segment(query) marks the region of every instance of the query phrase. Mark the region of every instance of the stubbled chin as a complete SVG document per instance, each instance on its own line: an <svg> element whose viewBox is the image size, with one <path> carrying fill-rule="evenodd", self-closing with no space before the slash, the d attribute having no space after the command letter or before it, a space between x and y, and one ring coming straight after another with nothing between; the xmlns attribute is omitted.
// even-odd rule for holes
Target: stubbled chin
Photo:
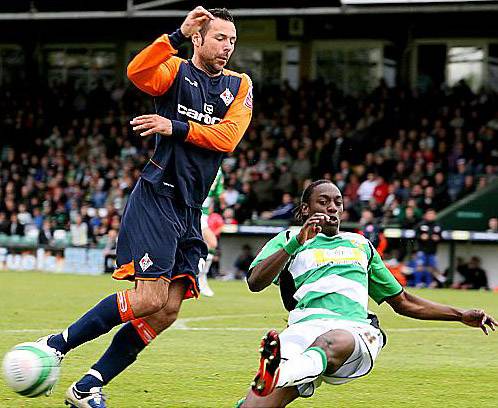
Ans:
<svg viewBox="0 0 498 408"><path fill-rule="evenodd" d="M214 65L209 65L208 69L210 73L215 75L221 73L224 67L224 65L216 64L212 64Z"/></svg>

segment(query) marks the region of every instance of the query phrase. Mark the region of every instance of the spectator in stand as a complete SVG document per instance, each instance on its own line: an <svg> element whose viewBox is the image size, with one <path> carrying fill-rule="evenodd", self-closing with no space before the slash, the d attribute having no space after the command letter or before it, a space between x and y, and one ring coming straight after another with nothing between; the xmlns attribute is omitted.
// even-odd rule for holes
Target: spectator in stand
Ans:
<svg viewBox="0 0 498 408"><path fill-rule="evenodd" d="M422 288L423 287L433 287L433 277L426 264L426 257L421 251L412 253L410 260L407 262L406 269L409 274L408 285L412 287Z"/></svg>
<svg viewBox="0 0 498 408"><path fill-rule="evenodd" d="M10 224L8 220L5 212L0 212L0 234L3 234L10 235Z"/></svg>
<svg viewBox="0 0 498 408"><path fill-rule="evenodd" d="M405 266L398 259L398 257L395 251L385 253L383 261L385 265L391 273L402 286L407 286L407 281L406 277L403 272Z"/></svg>
<svg viewBox="0 0 498 408"><path fill-rule="evenodd" d="M448 206L450 202L450 198L448 193L448 189L444 173L441 171L437 171L434 177L434 182L435 196L434 198L440 209L444 208Z"/></svg>
<svg viewBox="0 0 498 408"><path fill-rule="evenodd" d="M38 243L41 245L45 246L49 246L53 245L53 230L51 226L51 222L48 218L43 221L42 227L39 231L38 238Z"/></svg>
<svg viewBox="0 0 498 408"><path fill-rule="evenodd" d="M339 172L334 175L334 182L336 185L340 190L340 191L344 191L345 188L347 183L346 179L344 177L343 173Z"/></svg>
<svg viewBox="0 0 498 408"><path fill-rule="evenodd" d="M277 182L275 186L276 190L281 193L288 192L293 195L296 190L295 186L296 182L295 179L289 169L288 165L284 162L280 167Z"/></svg>
<svg viewBox="0 0 498 408"><path fill-rule="evenodd" d="M357 175L353 173L350 176L349 182L347 184L344 191L344 196L345 196L349 197L355 204L358 200L358 190L360 186L359 179Z"/></svg>
<svg viewBox="0 0 498 408"><path fill-rule="evenodd" d="M373 194L378 182L374 173L369 171L366 178L360 185L358 189L358 195L359 199L364 205L368 204L368 203L373 196Z"/></svg>
<svg viewBox="0 0 498 408"><path fill-rule="evenodd" d="M282 202L277 208L272 211L263 212L261 215L261 218L269 220L291 220L294 216L293 211L295 207L293 199L291 193L284 193L282 196Z"/></svg>
<svg viewBox="0 0 498 408"><path fill-rule="evenodd" d="M463 188L464 188L465 178L468 173L467 172L466 160L462 157L456 161L456 173L451 173L448 183L449 185L448 191L453 200L456 200L460 193Z"/></svg>
<svg viewBox="0 0 498 408"><path fill-rule="evenodd" d="M80 247L84 247L88 245L88 223L84 222L81 215L77 215L76 218L75 223L71 224L70 228L70 232L72 245Z"/></svg>
<svg viewBox="0 0 498 408"><path fill-rule="evenodd" d="M420 259L423 260L423 265L441 285L447 280L440 272L438 268L437 258L436 254L438 245L442 238L442 228L436 221L436 213L434 209L428 209L424 215L424 219L417 227L416 231L418 244L417 261L417 265L419 265Z"/></svg>
<svg viewBox="0 0 498 408"><path fill-rule="evenodd" d="M399 205L399 201L396 192L399 188L400 184L399 180L393 180L393 182L389 184L388 189L388 193L384 202L384 206L383 207L385 211L389 208L395 208L393 207Z"/></svg>
<svg viewBox="0 0 498 408"><path fill-rule="evenodd" d="M468 174L464 176L464 181L462 189L459 192L456 197L456 200L459 200L473 193L476 189L475 184L475 180L473 175Z"/></svg>
<svg viewBox="0 0 498 408"><path fill-rule="evenodd" d="M279 167L283 164L284 164L290 168L290 165L291 167L293 161L288 151L285 147L281 146L282 147L279 147L277 151L277 155L275 159L275 164L278 168Z"/></svg>
<svg viewBox="0 0 498 408"><path fill-rule="evenodd" d="M361 228L360 233L366 237L373 245L376 249L380 256L382 257L387 246L387 241L384 236L380 228L375 220L374 215L370 209L363 209L362 214L360 221Z"/></svg>
<svg viewBox="0 0 498 408"><path fill-rule="evenodd" d="M498 233L498 219L497 217L493 217L488 220L488 228L487 232L496 233Z"/></svg>
<svg viewBox="0 0 498 408"><path fill-rule="evenodd" d="M262 174L261 178L259 177L259 173L253 173L253 178L256 174L255 180L253 184L253 190L257 199L257 206L258 212L264 211L266 209L270 208L274 205L275 201L274 196L274 188L273 181L271 177L270 173L266 172Z"/></svg>
<svg viewBox="0 0 498 408"><path fill-rule="evenodd" d="M67 230L67 227L69 223L69 217L66 209L63 202L59 202L58 201L56 210L53 215L56 223L56 228L58 229L62 229Z"/></svg>
<svg viewBox="0 0 498 408"><path fill-rule="evenodd" d="M404 218L402 222L402 228L405 229L414 229L419 222L419 219L416 217L414 209L411 207L407 207L405 210L404 214Z"/></svg>
<svg viewBox="0 0 498 408"><path fill-rule="evenodd" d="M440 209L442 209L436 201L435 198L435 194L434 187L432 186L428 186L424 189L423 196L421 203L421 209L425 211L430 208L434 208L435 210Z"/></svg>
<svg viewBox="0 0 498 408"><path fill-rule="evenodd" d="M242 222L274 207L283 192L298 193L296 184L302 181L301 170L317 179L325 176L345 184L344 193L351 201L347 212L352 220L357 220L362 207L372 208L370 201L372 192L364 192L364 183L360 200L357 196L359 184L356 174L374 173L383 176L390 187L380 218L385 222L397 222L406 207L414 208L416 217L421 207L439 210L448 206L451 202L487 185L497 177L496 120L496 93L444 92L421 94L396 88L355 98L342 96L327 84L308 82L295 91L286 85L280 91L272 86L259 86L260 98L246 139L223 162L222 166L228 181L231 173L235 174L234 189L244 196L253 195L247 199L240 197L234 207L236 220ZM3 87L0 91L2 146L0 150L0 212L4 212L8 224L11 213L19 213L19 223L31 224L19 205L26 204L26 211L40 230L45 217L55 218L58 228L68 231L79 211L88 225L89 243L93 245L108 232L114 219L96 211L88 220L81 206L88 209L112 206L121 215L127 198L139 175L139 170L150 157L151 141L129 136L128 122L131 115L152 109L151 102L138 92L120 86L98 86L94 89L72 89L71 85L58 83L34 89L29 83L25 89ZM253 192L248 194L244 183L253 182ZM372 97L383 112L376 112L372 107ZM419 203L415 207L407 203L412 197ZM122 103L116 104L116 95L123 95ZM297 105L302 115L292 114ZM264 175L251 175L258 168ZM103 110L97 109L95 104L105 106ZM309 122L303 122L302 118L314 118ZM291 171L294 156L297 162Z"/></svg>
<svg viewBox="0 0 498 408"><path fill-rule="evenodd" d="M376 180L377 183L374 189L373 193L373 197L375 200L379 205L383 205L389 193L389 186L385 181L384 177L379 175Z"/></svg>
<svg viewBox="0 0 498 408"><path fill-rule="evenodd" d="M23 203L19 204L19 206L18 221L24 226L29 225L33 223L33 217L31 213L27 211L27 207L26 204Z"/></svg>
<svg viewBox="0 0 498 408"><path fill-rule="evenodd" d="M235 270L235 279L245 279L249 270L249 268L254 258L251 247L248 245L243 245L242 249L242 253L238 256L234 264Z"/></svg>
<svg viewBox="0 0 498 408"><path fill-rule="evenodd" d="M33 223L39 231L42 228L43 224L44 218L41 211L39 207L35 207L34 209L33 207Z"/></svg>
<svg viewBox="0 0 498 408"><path fill-rule="evenodd" d="M452 285L452 288L461 289L472 289L477 290L481 289L485 290L489 290L488 281L486 273L481 267L481 261L479 257L473 256L470 260L464 267L459 269L459 273L463 276L464 280L460 283Z"/></svg>
<svg viewBox="0 0 498 408"><path fill-rule="evenodd" d="M307 156L307 152L303 149L300 149L297 153L297 157L290 167L290 171L297 183L297 189L301 192L303 184L306 179L310 178L311 174L311 163Z"/></svg>
<svg viewBox="0 0 498 408"><path fill-rule="evenodd" d="M242 190L234 207L235 213L235 217L240 223L244 223L247 220L251 218L253 211L255 211L255 205L257 200L252 190L251 184L247 182L242 184Z"/></svg>
<svg viewBox="0 0 498 408"><path fill-rule="evenodd" d="M119 232L114 229L110 229L108 232L106 241L105 246L103 250L104 259L105 271L106 272L112 273L116 266L115 262L116 258L117 238Z"/></svg>
<svg viewBox="0 0 498 408"><path fill-rule="evenodd" d="M8 235L13 235L24 236L25 229L24 225L19 222L17 213L12 213L10 217L10 224L8 230Z"/></svg>
<svg viewBox="0 0 498 408"><path fill-rule="evenodd" d="M227 207L223 212L223 216L224 224L229 225L236 225L239 223L238 222L235 218L235 213L233 208Z"/></svg>
<svg viewBox="0 0 498 408"><path fill-rule="evenodd" d="M228 207L234 207L237 202L239 198L240 193L235 188L234 182L229 182L224 192L224 197L225 205Z"/></svg>
<svg viewBox="0 0 498 408"><path fill-rule="evenodd" d="M269 171L270 171L270 161L269 154L268 150L262 150L258 161L254 167L254 170L258 172L259 173L263 173Z"/></svg>

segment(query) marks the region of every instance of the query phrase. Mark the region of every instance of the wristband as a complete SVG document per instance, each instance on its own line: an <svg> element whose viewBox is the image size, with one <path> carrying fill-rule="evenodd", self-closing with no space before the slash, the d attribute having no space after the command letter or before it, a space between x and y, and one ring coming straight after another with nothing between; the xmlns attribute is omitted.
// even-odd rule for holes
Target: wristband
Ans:
<svg viewBox="0 0 498 408"><path fill-rule="evenodd" d="M189 125L187 121L187 123L176 120L171 120L172 124L172 136L176 138L178 138L184 141L185 141L188 135L189 129Z"/></svg>
<svg viewBox="0 0 498 408"><path fill-rule="evenodd" d="M285 252L286 252L290 255L292 255L296 253L297 251L301 246L296 236L293 236L287 243L283 248Z"/></svg>
<svg viewBox="0 0 498 408"><path fill-rule="evenodd" d="M182 43L186 42L187 38L183 34L180 29L177 29L176 31L169 35L168 36L170 43L172 47L178 50L178 49Z"/></svg>

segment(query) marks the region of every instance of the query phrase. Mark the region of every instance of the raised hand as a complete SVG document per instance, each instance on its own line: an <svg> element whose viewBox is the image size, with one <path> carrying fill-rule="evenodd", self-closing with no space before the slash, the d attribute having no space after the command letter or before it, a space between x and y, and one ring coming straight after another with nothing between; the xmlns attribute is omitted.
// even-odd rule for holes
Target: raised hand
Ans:
<svg viewBox="0 0 498 408"><path fill-rule="evenodd" d="M201 6L196 7L196 8L189 12L186 18L182 24L180 28L182 34L186 37L190 37L201 29L204 24L210 20L214 20L214 17L211 13Z"/></svg>
<svg viewBox="0 0 498 408"><path fill-rule="evenodd" d="M314 238L317 234L321 232L322 228L320 225L325 223L330 222L330 216L322 213L315 213L306 220L301 229L297 237L297 239L301 245L308 240Z"/></svg>

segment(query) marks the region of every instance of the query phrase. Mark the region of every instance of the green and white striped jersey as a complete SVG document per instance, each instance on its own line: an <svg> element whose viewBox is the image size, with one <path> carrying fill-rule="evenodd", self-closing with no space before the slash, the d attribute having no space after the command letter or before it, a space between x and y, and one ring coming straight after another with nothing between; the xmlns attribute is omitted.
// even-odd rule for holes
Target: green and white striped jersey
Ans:
<svg viewBox="0 0 498 408"><path fill-rule="evenodd" d="M327 318L340 319L368 323L367 316L368 300L369 296L379 304L387 298L400 294L403 289L386 267L372 244L362 235L344 232L332 237L320 234L304 243L292 257L286 268L292 276L296 290L294 297L297 302L295 309L290 312L288 323L292 324L309 320ZM285 246L292 235L289 231L283 231L267 243L251 264L251 269L266 258Z"/></svg>
<svg viewBox="0 0 498 408"><path fill-rule="evenodd" d="M224 181L223 174L220 167L211 186L207 196L202 205L202 213L205 215L209 215L209 208L214 197L215 198L219 198L224 191Z"/></svg>

